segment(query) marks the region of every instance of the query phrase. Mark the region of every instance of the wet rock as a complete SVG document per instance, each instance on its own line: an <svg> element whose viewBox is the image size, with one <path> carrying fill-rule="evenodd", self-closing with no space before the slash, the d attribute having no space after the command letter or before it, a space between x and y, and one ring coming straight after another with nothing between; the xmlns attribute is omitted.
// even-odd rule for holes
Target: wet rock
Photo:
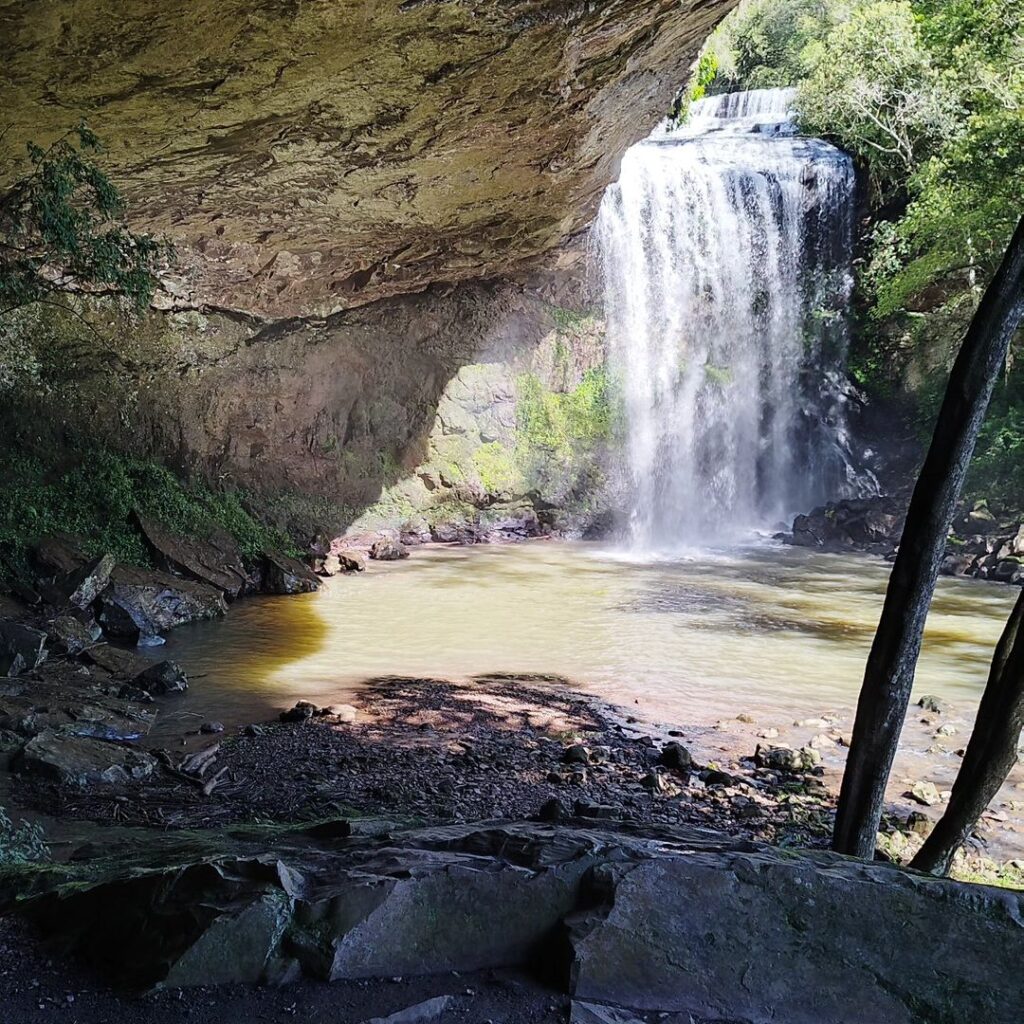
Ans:
<svg viewBox="0 0 1024 1024"><path fill-rule="evenodd" d="M349 573L365 571L366 565L366 559L361 553L352 549L343 549L328 553L324 560L321 571L324 576L333 576L342 573Z"/></svg>
<svg viewBox="0 0 1024 1024"><path fill-rule="evenodd" d="M310 720L317 714L318 710L316 705L307 701L299 701L290 709L281 712L279 716L280 721L288 723L305 722Z"/></svg>
<svg viewBox="0 0 1024 1024"><path fill-rule="evenodd" d="M266 593L288 595L316 591L320 585L320 580L312 570L296 559L277 551L263 551L263 559L262 588Z"/></svg>
<svg viewBox="0 0 1024 1024"><path fill-rule="evenodd" d="M581 744L575 744L566 748L563 752L562 757L562 761L567 764L573 764L586 765L590 763L590 749Z"/></svg>
<svg viewBox="0 0 1024 1024"><path fill-rule="evenodd" d="M933 806L942 803L942 798L936 786L929 781L917 781L912 786L910 790L904 793L904 796L914 800L919 803L926 806Z"/></svg>
<svg viewBox="0 0 1024 1024"><path fill-rule="evenodd" d="M772 727L760 731L756 734L758 738L767 739L776 739L779 735L779 729Z"/></svg>
<svg viewBox="0 0 1024 1024"><path fill-rule="evenodd" d="M937 714L947 713L950 709L950 705L944 700L932 695L924 695L917 701L917 705L929 712Z"/></svg>
<svg viewBox="0 0 1024 1024"><path fill-rule="evenodd" d="M831 502L795 519L791 533L786 539L790 544L832 551L865 549L883 553L890 551L899 542L905 511L898 499L882 496Z"/></svg>
<svg viewBox="0 0 1024 1024"><path fill-rule="evenodd" d="M108 633L137 639L141 636L157 635L189 622L220 617L226 613L227 607L222 592L208 585L175 577L165 573L126 566L117 566L111 574L109 584L102 594L100 620Z"/></svg>
<svg viewBox="0 0 1024 1024"><path fill-rule="evenodd" d="M385 561L394 561L409 557L409 553L406 547L400 542L388 536L383 536L372 544L369 553L369 557L374 560Z"/></svg>
<svg viewBox="0 0 1024 1024"><path fill-rule="evenodd" d="M51 575L67 575L82 567L89 559L84 550L84 541L79 537L69 534L54 534L43 537L34 548L33 554L36 564L45 572Z"/></svg>
<svg viewBox="0 0 1024 1024"><path fill-rule="evenodd" d="M821 755L817 750L811 747L803 747L799 749L794 749L787 745L758 744L755 751L754 760L759 767L772 769L789 773L797 773L809 770L821 764Z"/></svg>
<svg viewBox="0 0 1024 1024"><path fill-rule="evenodd" d="M70 615L60 615L50 623L48 631L52 647L60 653L71 656L76 656L95 643L92 632L78 619Z"/></svg>
<svg viewBox="0 0 1024 1024"><path fill-rule="evenodd" d="M131 681L151 667L154 663L138 654L106 643L92 646L84 652L86 660L101 668L116 680Z"/></svg>
<svg viewBox="0 0 1024 1024"><path fill-rule="evenodd" d="M151 754L120 744L96 739L63 735L53 732L42 732L27 743L16 762L17 770L37 775L65 784L81 787L96 784L116 786L148 777L156 770L158 762Z"/></svg>
<svg viewBox="0 0 1024 1024"><path fill-rule="evenodd" d="M43 663L47 656L47 635L42 631L16 621L0 619L0 676L14 677Z"/></svg>
<svg viewBox="0 0 1024 1024"><path fill-rule="evenodd" d="M111 554L105 554L91 560L72 572L54 581L51 588L56 596L55 603L60 605L83 609L92 604L108 585L117 562Z"/></svg>
<svg viewBox="0 0 1024 1024"><path fill-rule="evenodd" d="M430 527L426 519L421 516L414 516L400 526L399 537L401 543L407 546L412 546L429 543L431 539Z"/></svg>
<svg viewBox="0 0 1024 1024"><path fill-rule="evenodd" d="M200 733L210 735L223 733L225 730L223 723L216 721L206 721L200 724L199 729Z"/></svg>
<svg viewBox="0 0 1024 1024"><path fill-rule="evenodd" d="M711 769L701 773L700 777L707 787L726 787L735 785L738 780L732 774L716 769Z"/></svg>
<svg viewBox="0 0 1024 1024"><path fill-rule="evenodd" d="M659 763L665 767L675 771L684 772L689 771L693 764L692 756L687 748L676 741L671 741L662 748L659 757Z"/></svg>
<svg viewBox="0 0 1024 1024"><path fill-rule="evenodd" d="M754 716L748 713L741 713L736 716L736 720L745 724L753 724L757 721Z"/></svg>
<svg viewBox="0 0 1024 1024"><path fill-rule="evenodd" d="M956 735L958 731L956 727L949 723L944 723L938 727L935 733L935 737L947 737Z"/></svg>
<svg viewBox="0 0 1024 1024"><path fill-rule="evenodd" d="M185 692L188 688L187 674L176 662L166 660L151 665L133 678L133 683L150 693L156 695Z"/></svg>
<svg viewBox="0 0 1024 1024"><path fill-rule="evenodd" d="M181 574L191 579L214 587L233 599L254 588L255 583L246 570L239 548L231 535L222 530L216 531L206 540L178 535L149 517L137 515L139 526L157 564L163 569Z"/></svg>

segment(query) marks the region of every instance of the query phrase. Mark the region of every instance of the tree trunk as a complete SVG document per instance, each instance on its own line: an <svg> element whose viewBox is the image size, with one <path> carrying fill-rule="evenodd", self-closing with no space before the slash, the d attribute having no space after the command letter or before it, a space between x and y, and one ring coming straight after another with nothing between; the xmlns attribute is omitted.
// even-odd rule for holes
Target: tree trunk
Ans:
<svg viewBox="0 0 1024 1024"><path fill-rule="evenodd" d="M1000 267L984 294L953 366L926 459L915 487L879 623L867 664L838 806L833 845L837 851L866 858L873 856L885 789L909 701L927 613L946 546L948 532L978 434L1013 335L1024 313L1024 219L1020 221Z"/></svg>
<svg viewBox="0 0 1024 1024"><path fill-rule="evenodd" d="M1017 759L1017 745L1024 726L1024 628L1024 591L1021 592L995 652L989 677L979 708L973 731L954 785L948 807L910 866L939 875L947 874L955 854L970 834L982 814L1003 783Z"/></svg>

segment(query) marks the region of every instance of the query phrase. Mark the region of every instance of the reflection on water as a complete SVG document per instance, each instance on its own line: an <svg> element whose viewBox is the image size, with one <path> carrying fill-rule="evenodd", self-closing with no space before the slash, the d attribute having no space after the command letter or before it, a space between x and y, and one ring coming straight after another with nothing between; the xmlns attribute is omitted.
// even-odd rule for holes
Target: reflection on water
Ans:
<svg viewBox="0 0 1024 1024"><path fill-rule="evenodd" d="M194 727L199 718L216 718L229 725L261 719L298 699L344 701L364 679L391 674L463 678L486 672L561 673L596 695L620 704L638 704L645 716L679 723L762 708L799 713L854 705L881 603L889 566L874 559L816 555L797 548L765 547L651 564L622 561L595 545L538 542L524 545L417 549L406 563L373 563L366 573L332 579L317 595L244 601L234 606L225 621L186 627L174 633L160 655L180 660L195 681L188 696L167 704L158 734ZM918 673L918 690L973 704L984 685L992 650L1016 596L1012 589L974 581L940 580Z"/></svg>

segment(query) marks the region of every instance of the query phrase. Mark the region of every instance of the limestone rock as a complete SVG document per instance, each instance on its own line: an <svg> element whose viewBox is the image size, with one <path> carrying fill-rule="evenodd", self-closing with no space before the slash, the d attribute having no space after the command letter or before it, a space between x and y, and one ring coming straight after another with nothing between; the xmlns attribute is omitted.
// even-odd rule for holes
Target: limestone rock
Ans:
<svg viewBox="0 0 1024 1024"><path fill-rule="evenodd" d="M54 581L53 587L63 604L80 609L84 609L95 601L107 586L117 562L111 554L104 554L88 562L64 576Z"/></svg>
<svg viewBox="0 0 1024 1024"><path fill-rule="evenodd" d="M942 797L935 785L929 781L917 781L912 786L904 795L925 806L933 806L942 803Z"/></svg>
<svg viewBox="0 0 1024 1024"><path fill-rule="evenodd" d="M320 587L320 580L312 570L296 559L277 551L263 551L263 565L262 588L266 593L285 595L313 592Z"/></svg>
<svg viewBox="0 0 1024 1024"><path fill-rule="evenodd" d="M110 634L134 638L159 634L191 621L220 617L226 613L227 607L222 593L211 586L175 577L168 574L127 566L118 566L111 574L110 583L101 596L101 623Z"/></svg>

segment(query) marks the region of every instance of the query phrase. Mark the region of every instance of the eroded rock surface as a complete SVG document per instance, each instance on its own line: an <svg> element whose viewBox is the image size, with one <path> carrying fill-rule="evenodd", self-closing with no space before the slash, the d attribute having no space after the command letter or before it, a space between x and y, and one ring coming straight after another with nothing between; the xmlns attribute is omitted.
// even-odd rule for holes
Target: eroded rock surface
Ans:
<svg viewBox="0 0 1024 1024"><path fill-rule="evenodd" d="M619 156L666 112L701 43L733 0L622 0L597 4L552 0L477 0L473 2L203 0L175 6L125 0L113 20L103 4L79 0L68 5L8 4L3 9L0 54L7 72L5 144L22 153L25 141L49 142L85 116L108 145L107 162L131 198L136 222L172 236L181 255L170 301L214 305L274 316L323 314L439 281L498 276L542 255L588 223L601 192L616 175Z"/></svg>
<svg viewBox="0 0 1024 1024"><path fill-rule="evenodd" d="M206 859L174 868L112 877L37 899L31 909L36 918L56 925L96 959L144 981L181 985L306 975L333 980L447 972L525 964L542 955L573 996L594 1006L636 1011L681 1012L754 1024L900 1024L959 1019L1001 1024L1017 1020L1024 895L942 880L829 855L782 852L695 829L649 832L623 828L500 823L385 832L370 822L354 825L351 837L316 839L300 830L280 837L269 851L264 840L237 834L223 854ZM99 928L103 908L115 905L123 911ZM500 928L495 925L494 906L502 907Z"/></svg>

